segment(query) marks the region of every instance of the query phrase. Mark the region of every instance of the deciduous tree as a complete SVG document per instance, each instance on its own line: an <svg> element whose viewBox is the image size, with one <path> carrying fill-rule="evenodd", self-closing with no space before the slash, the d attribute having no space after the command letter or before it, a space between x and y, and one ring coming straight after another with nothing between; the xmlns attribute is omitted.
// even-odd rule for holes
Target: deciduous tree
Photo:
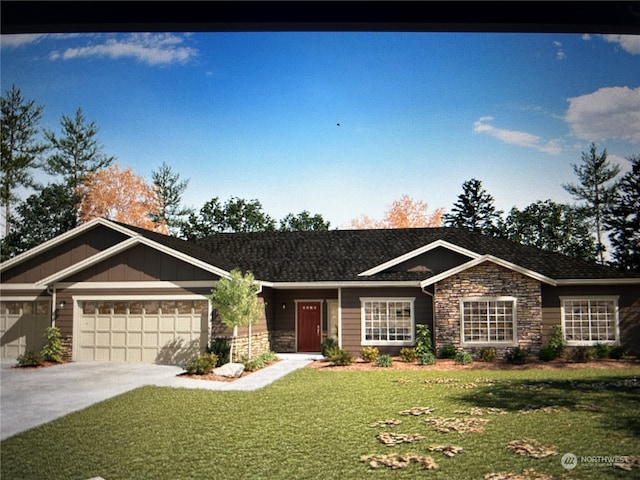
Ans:
<svg viewBox="0 0 640 480"><path fill-rule="evenodd" d="M640 154L626 158L631 162L631 170L622 177L605 216L605 227L610 229L609 239L613 248L612 255L614 265L624 270L636 271L640 272Z"/></svg>
<svg viewBox="0 0 640 480"><path fill-rule="evenodd" d="M587 216L595 221L595 232L599 259L600 263L604 263L604 257L605 247L602 240L603 232L603 218L606 211L611 207L615 194L617 186L613 181L620 171L620 166L611 164L607 159L607 152L605 148L600 155L598 154L596 145L592 143L588 152L582 152L582 165L571 164L580 184L562 184L563 188L577 200L584 202L582 206Z"/></svg>
<svg viewBox="0 0 640 480"><path fill-rule="evenodd" d="M54 132L45 129L45 135L54 153L47 158L45 169L48 173L55 175L61 175L68 186L75 192L87 175L109 166L116 159L103 153L103 148L96 137L99 131L95 122L87 123L79 107L73 118L63 115L61 121L62 134L58 137Z"/></svg>
<svg viewBox="0 0 640 480"><path fill-rule="evenodd" d="M376 220L364 215L351 221L351 228L358 229L371 229L380 228L384 229L403 228L418 228L437 227L441 226L443 210L442 208L436 209L433 213L429 213L427 203L422 201L416 200L407 195L403 195L401 198L393 202L386 211L382 220Z"/></svg>
<svg viewBox="0 0 640 480"><path fill-rule="evenodd" d="M154 217L158 218L160 203L155 188L145 182L143 178L133 173L130 168L122 170L116 164L110 167L90 173L86 177L77 192L81 198L79 209L79 219L84 222L97 217L105 218L125 223L147 229L166 233L166 224L154 222Z"/></svg>
<svg viewBox="0 0 640 480"><path fill-rule="evenodd" d="M280 231L321 231L328 230L330 226L330 222L325 222L321 214L317 214L313 215L305 210L297 215L291 213L284 217L280 222Z"/></svg>
<svg viewBox="0 0 640 480"><path fill-rule="evenodd" d="M44 144L38 141L37 137L39 130L38 125L41 119L43 107L35 104L34 100L25 100L16 86L12 85L11 89L6 91L4 96L0 98L1 110L0 130L1 134L1 153L0 170L2 174L0 181L0 202L5 208L5 234L9 234L11 230L11 204L18 199L14 191L20 187L30 187L34 186L32 170L37 164L39 155L45 150Z"/></svg>
<svg viewBox="0 0 640 480"><path fill-rule="evenodd" d="M468 230L482 233L488 235L496 235L499 230L499 224L501 220L502 211L496 210L493 197L489 194L484 189L480 180L474 178L463 183L463 193L459 196L450 213L443 216L445 226L463 228Z"/></svg>

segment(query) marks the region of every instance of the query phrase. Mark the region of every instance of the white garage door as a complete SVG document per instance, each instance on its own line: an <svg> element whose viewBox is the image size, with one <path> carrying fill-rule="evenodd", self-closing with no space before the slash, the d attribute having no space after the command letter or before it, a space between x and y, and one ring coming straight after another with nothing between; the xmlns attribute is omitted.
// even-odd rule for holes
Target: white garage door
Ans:
<svg viewBox="0 0 640 480"><path fill-rule="evenodd" d="M44 344L45 340L44 336L47 328L50 324L50 303L47 299L40 301L0 301L0 358L15 358L28 350L35 351L40 351Z"/></svg>
<svg viewBox="0 0 640 480"><path fill-rule="evenodd" d="M80 301L79 338L78 361L181 363L185 362L203 351L206 346L208 335L208 300L154 300L150 301Z"/></svg>

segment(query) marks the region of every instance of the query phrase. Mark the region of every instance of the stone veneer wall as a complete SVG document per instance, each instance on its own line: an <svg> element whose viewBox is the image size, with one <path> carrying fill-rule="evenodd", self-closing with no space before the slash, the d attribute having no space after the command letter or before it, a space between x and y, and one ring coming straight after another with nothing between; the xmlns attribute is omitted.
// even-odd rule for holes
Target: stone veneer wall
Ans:
<svg viewBox="0 0 640 480"><path fill-rule="evenodd" d="M261 333L251 335L251 347L252 357L255 357L272 349L270 347L269 335L266 331ZM240 357L248 357L248 350L249 336L247 335L236 337L234 345L234 359L238 361Z"/></svg>
<svg viewBox="0 0 640 480"><path fill-rule="evenodd" d="M542 340L541 282L516 272L489 262L485 262L436 283L434 287L434 311L435 315L434 328L435 346L437 352L443 345L452 344L476 355L483 346L461 345L461 315L460 300L466 297L480 297L511 296L516 298L516 328L518 345L535 353L540 349ZM512 347L486 344L485 346L494 346L498 352L498 358L501 358L505 351Z"/></svg>
<svg viewBox="0 0 640 480"><path fill-rule="evenodd" d="M296 351L296 344L295 331L291 330L276 330L271 333L271 340L272 350L276 352L285 353L292 353Z"/></svg>

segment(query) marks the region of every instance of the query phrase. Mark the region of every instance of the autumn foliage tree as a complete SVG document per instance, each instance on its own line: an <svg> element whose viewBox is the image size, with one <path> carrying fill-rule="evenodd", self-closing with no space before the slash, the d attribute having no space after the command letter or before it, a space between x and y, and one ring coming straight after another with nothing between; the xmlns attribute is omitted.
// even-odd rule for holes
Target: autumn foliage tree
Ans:
<svg viewBox="0 0 640 480"><path fill-rule="evenodd" d="M155 188L145 182L143 178L133 173L130 168L120 169L116 163L113 166L90 173L80 185L78 194L81 198L79 206L79 218L82 223L97 217L105 218L150 230L167 233L166 225L162 222L154 221L158 216L160 209L160 201Z"/></svg>
<svg viewBox="0 0 640 480"><path fill-rule="evenodd" d="M440 227L442 222L443 209L439 208L429 214L427 202L412 199L409 195L403 195L401 198L393 202L386 211L382 220L377 220L365 215L351 221L350 227L354 229L384 229L407 228Z"/></svg>

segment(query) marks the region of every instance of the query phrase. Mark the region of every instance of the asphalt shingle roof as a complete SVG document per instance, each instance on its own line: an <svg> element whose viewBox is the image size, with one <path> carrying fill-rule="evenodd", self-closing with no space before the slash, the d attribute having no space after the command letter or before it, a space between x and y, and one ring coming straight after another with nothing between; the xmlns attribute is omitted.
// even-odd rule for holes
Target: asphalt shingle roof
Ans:
<svg viewBox="0 0 640 480"><path fill-rule="evenodd" d="M370 277L359 277L358 274L438 240L443 240L482 255L489 254L553 279L590 279L639 277L640 275L628 273L582 260L525 246L506 240L459 229L442 227L438 228L367 230L341 230L298 232L274 232L218 234L196 241L196 245L212 255L244 270L251 270L257 279L275 282L360 281L375 280L423 280L430 275L423 272L381 272Z"/></svg>

